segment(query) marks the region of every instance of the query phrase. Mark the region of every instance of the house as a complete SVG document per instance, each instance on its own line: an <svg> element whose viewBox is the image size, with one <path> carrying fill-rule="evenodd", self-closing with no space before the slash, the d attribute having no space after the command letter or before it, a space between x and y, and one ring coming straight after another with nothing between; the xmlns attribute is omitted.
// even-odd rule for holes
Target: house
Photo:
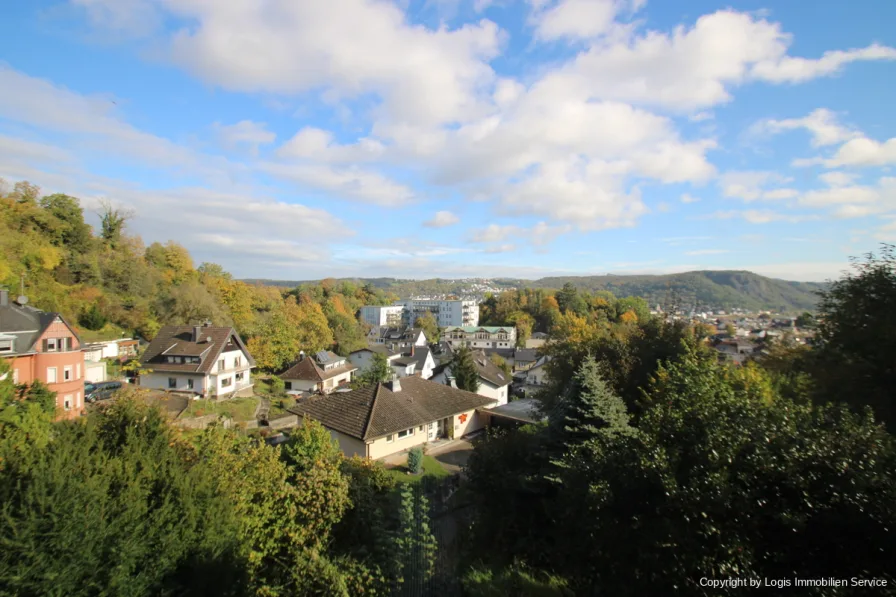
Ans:
<svg viewBox="0 0 896 597"><path fill-rule="evenodd" d="M468 346L472 348L498 348L513 349L516 343L516 329L512 326L493 327L489 326L470 326L466 327L450 326L443 331L442 338L454 348L462 346Z"/></svg>
<svg viewBox="0 0 896 597"><path fill-rule="evenodd" d="M57 410L60 418L75 418L84 411L84 360L80 339L70 324L60 314L38 310L27 305L27 297L21 296L12 302L7 289L0 289L0 357L8 360L12 371L13 382L17 384L28 384L38 381L45 383L51 391L56 393Z"/></svg>
<svg viewBox="0 0 896 597"><path fill-rule="evenodd" d="M368 344L374 344L393 345L400 348L404 348L413 345L422 347L427 345L427 340L423 330L411 328L408 326L383 326L372 328L368 334Z"/></svg>
<svg viewBox="0 0 896 597"><path fill-rule="evenodd" d="M542 347L546 342L548 338L548 334L541 332L536 332L531 334L530 338L526 342L526 349L536 349Z"/></svg>
<svg viewBox="0 0 896 597"><path fill-rule="evenodd" d="M513 361L513 372L529 370L538 360L537 349L517 349L514 354Z"/></svg>
<svg viewBox="0 0 896 597"><path fill-rule="evenodd" d="M418 347L413 344L406 348L402 349L392 345L371 344L366 348L353 351L348 358L361 372L365 371L372 363L374 353L383 354L397 377L404 377L417 374L425 379L432 377L436 364L432 351L428 346Z"/></svg>
<svg viewBox="0 0 896 597"><path fill-rule="evenodd" d="M463 299L436 299L418 298L397 301L393 304L403 307L403 321L408 325L414 326L416 318L426 313L431 313L439 327L458 326L477 326L479 321L479 306L477 300Z"/></svg>
<svg viewBox="0 0 896 597"><path fill-rule="evenodd" d="M551 356L541 356L530 368L526 370L526 385L537 386L545 385L549 383L547 372L545 365L551 360Z"/></svg>
<svg viewBox="0 0 896 597"><path fill-rule="evenodd" d="M477 393L495 400L494 406L499 406L507 403L510 389L511 377L505 374L503 370L493 363L483 351L475 351L472 355L473 361L479 375L480 384ZM450 366L446 366L432 377L433 382L447 384L452 383L454 379Z"/></svg>
<svg viewBox="0 0 896 597"><path fill-rule="evenodd" d="M458 438L482 428L483 422L476 409L495 403L492 399L417 377L407 377L325 397L314 397L300 402L290 410L301 417L319 421L337 442L345 455L378 459L441 438Z"/></svg>
<svg viewBox="0 0 896 597"><path fill-rule="evenodd" d="M299 361L278 376L284 381L287 391L319 392L324 394L328 394L339 387L348 385L351 381L354 373L358 368L344 357L339 356L332 352L323 350L316 353L314 357L306 357L304 352L300 352Z"/></svg>
<svg viewBox="0 0 896 597"><path fill-rule="evenodd" d="M400 305L391 305L389 306L362 306L360 310L360 319L364 322L376 327L383 326L396 326L401 323L404 307Z"/></svg>
<svg viewBox="0 0 896 597"><path fill-rule="evenodd" d="M544 419L540 412L540 402L534 398L522 398L494 408L483 408L478 411L486 427L517 428L524 425L537 423Z"/></svg>
<svg viewBox="0 0 896 597"><path fill-rule="evenodd" d="M145 388L187 393L210 398L228 398L252 393L251 371L255 363L236 331L231 327L219 327L207 322L203 325L187 326L164 326L150 343L140 361L141 368L148 371L140 374L139 385Z"/></svg>

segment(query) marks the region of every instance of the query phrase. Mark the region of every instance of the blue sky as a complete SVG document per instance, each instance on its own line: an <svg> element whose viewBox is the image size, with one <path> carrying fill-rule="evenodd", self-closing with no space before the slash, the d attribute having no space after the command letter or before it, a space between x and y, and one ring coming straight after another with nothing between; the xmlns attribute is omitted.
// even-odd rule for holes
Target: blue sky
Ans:
<svg viewBox="0 0 896 597"><path fill-rule="evenodd" d="M35 0L6 6L0 62L0 177L78 196L91 213L104 198L136 212L130 228L148 242L174 240L188 247L197 261L217 261L239 277L306 279L328 276L463 277L539 277L552 274L659 273L704 269L746 269L785 279L824 280L847 268L847 258L896 239L896 122L892 108L896 86L896 2L738 2L610 0L304 0Z"/></svg>

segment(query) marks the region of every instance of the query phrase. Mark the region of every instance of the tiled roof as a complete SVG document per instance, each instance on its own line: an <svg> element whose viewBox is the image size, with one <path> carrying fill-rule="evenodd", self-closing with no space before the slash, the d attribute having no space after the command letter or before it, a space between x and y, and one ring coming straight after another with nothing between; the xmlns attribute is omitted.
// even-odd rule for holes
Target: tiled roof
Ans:
<svg viewBox="0 0 896 597"><path fill-rule="evenodd" d="M30 306L18 305L10 299L9 306L0 307L0 333L4 333L15 338L15 354L22 354L34 351L34 345L43 333L57 317L61 319L80 343L80 339L69 323L57 313L45 312Z"/></svg>
<svg viewBox="0 0 896 597"><path fill-rule="evenodd" d="M517 349L514 354L514 358L516 362L535 362L537 359L537 349Z"/></svg>
<svg viewBox="0 0 896 597"><path fill-rule="evenodd" d="M455 331L461 331L465 333L474 333L479 331L486 332L490 334L498 333L502 331L509 334L513 333L515 327L511 326L506 327L494 326L447 326L444 331L445 334Z"/></svg>
<svg viewBox="0 0 896 597"><path fill-rule="evenodd" d="M198 342L193 342L193 326L164 326L152 340L141 359L141 365L153 371L195 373L209 374L216 362L218 356L228 344L232 344L246 355L248 365L253 368L256 364L236 332L232 327L201 326ZM166 356L200 356L200 363L166 363ZM210 343L206 338L211 338Z"/></svg>
<svg viewBox="0 0 896 597"><path fill-rule="evenodd" d="M472 354L473 360L480 377L495 386L500 387L507 385L511 382L510 376L506 375L502 369L493 363L489 357L482 351L477 351Z"/></svg>
<svg viewBox="0 0 896 597"><path fill-rule="evenodd" d="M298 380L320 382L357 369L355 366L347 362L333 369L327 370L317 364L313 358L309 357L305 357L278 376L285 380ZM333 360L344 360L344 358L331 353Z"/></svg>
<svg viewBox="0 0 896 597"><path fill-rule="evenodd" d="M336 393L303 401L290 410L295 413L317 420L326 427L362 440L370 440L481 407L495 403L494 399L416 377L400 378L401 391L394 392L382 383L343 393Z"/></svg>

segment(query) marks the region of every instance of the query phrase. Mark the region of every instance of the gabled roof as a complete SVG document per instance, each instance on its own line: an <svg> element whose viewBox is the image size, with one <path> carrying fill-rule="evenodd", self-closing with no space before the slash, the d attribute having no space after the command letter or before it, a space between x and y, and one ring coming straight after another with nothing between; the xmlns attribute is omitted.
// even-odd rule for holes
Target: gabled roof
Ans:
<svg viewBox="0 0 896 597"><path fill-rule="evenodd" d="M517 349L514 354L514 358L516 362L535 362L538 357L537 353L537 349Z"/></svg>
<svg viewBox="0 0 896 597"><path fill-rule="evenodd" d="M494 399L416 377L407 377L400 380L401 390L395 393L382 383L343 393L336 393L303 401L290 410L295 413L317 420L326 427L362 440L371 440L464 412L495 403Z"/></svg>
<svg viewBox="0 0 896 597"><path fill-rule="evenodd" d="M503 370L492 362L490 358L482 351L477 351L472 354L473 360L480 378L497 387L502 387L511 383L511 376L505 374Z"/></svg>
<svg viewBox="0 0 896 597"><path fill-rule="evenodd" d="M401 354L401 350L394 350L389 348L388 345L378 344L369 344L366 348L362 348L354 351L350 354L354 354L366 351L387 355L385 356L389 357L393 357Z"/></svg>
<svg viewBox="0 0 896 597"><path fill-rule="evenodd" d="M328 370L318 365L314 358L308 357L304 357L299 361L278 376L285 380L297 380L318 382L326 380L357 369L358 368L350 363L346 362L339 366ZM346 361L344 358L327 351L329 358L333 361Z"/></svg>
<svg viewBox="0 0 896 597"><path fill-rule="evenodd" d="M10 301L9 305L0 307L0 332L15 338L15 354L22 354L34 351L36 342L46 330L57 318L67 326L77 340L81 344L80 338L71 325L58 313L42 311L31 306L23 305Z"/></svg>
<svg viewBox="0 0 896 597"><path fill-rule="evenodd" d="M193 342L193 326L166 326L162 327L147 348L141 360L141 364L154 371L166 372L164 371L208 374L227 345L232 345L241 350L246 356L248 365L254 368L255 362L233 327L201 326L198 342ZM167 356L200 356L200 363L166 363Z"/></svg>
<svg viewBox="0 0 896 597"><path fill-rule="evenodd" d="M502 326L449 326L445 328L444 333L449 333L453 331L460 331L467 333L485 332L491 334L503 332L509 334L513 333L515 328L512 326L500 327Z"/></svg>

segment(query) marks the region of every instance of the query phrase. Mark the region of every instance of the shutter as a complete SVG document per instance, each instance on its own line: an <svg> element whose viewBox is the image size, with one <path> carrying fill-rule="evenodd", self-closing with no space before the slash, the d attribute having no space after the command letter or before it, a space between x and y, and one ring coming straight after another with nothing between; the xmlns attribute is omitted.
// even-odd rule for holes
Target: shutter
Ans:
<svg viewBox="0 0 896 597"><path fill-rule="evenodd" d="M42 352L48 352L48 341L45 337L42 342Z"/></svg>

